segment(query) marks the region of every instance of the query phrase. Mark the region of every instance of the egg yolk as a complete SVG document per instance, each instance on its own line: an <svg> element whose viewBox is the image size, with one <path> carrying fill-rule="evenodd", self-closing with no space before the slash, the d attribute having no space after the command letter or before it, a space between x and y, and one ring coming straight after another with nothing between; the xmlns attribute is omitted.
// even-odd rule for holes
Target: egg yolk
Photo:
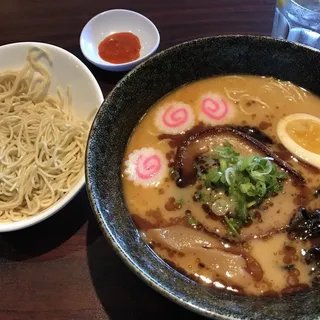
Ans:
<svg viewBox="0 0 320 320"><path fill-rule="evenodd" d="M320 154L320 122L315 121L310 119L301 119L297 120L294 120L288 123L286 127L286 131L292 140L293 140L299 145L305 149L316 154Z"/></svg>

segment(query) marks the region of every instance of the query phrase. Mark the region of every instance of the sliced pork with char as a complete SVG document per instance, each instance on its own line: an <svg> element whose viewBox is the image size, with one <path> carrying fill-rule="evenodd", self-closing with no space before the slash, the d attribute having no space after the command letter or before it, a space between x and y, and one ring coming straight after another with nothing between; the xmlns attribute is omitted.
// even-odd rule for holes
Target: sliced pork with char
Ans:
<svg viewBox="0 0 320 320"><path fill-rule="evenodd" d="M224 245L216 238L205 233L191 228L180 226L173 226L173 227L158 229L151 229L145 232L144 236L147 242L151 242L155 245L155 250L160 249L163 255L166 254L164 248L169 250L167 253L169 260L174 262L179 268L183 268L187 272L190 270L197 270L199 265L203 268L213 270L211 281L219 280L227 285L240 287L244 287L249 284L253 284L256 280L261 280L263 273L257 263L253 272L251 269L253 259L247 255L244 249L240 246L233 246L227 243ZM173 254L174 251L178 254Z"/></svg>

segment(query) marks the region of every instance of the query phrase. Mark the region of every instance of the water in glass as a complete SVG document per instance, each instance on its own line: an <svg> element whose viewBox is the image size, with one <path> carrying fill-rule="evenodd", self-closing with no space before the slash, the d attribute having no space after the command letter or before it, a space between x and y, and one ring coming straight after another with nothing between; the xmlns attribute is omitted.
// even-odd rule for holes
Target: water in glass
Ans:
<svg viewBox="0 0 320 320"><path fill-rule="evenodd" d="M276 38L285 39L307 45L320 50L320 0L278 0L277 3L273 25L272 36Z"/></svg>

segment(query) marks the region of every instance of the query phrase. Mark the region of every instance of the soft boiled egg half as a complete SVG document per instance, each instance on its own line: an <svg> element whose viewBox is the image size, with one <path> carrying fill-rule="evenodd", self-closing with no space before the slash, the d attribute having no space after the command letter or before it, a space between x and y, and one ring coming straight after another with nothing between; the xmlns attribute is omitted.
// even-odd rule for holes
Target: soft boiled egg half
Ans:
<svg viewBox="0 0 320 320"><path fill-rule="evenodd" d="M320 118L307 114L298 113L296 114L292 114L284 117L278 122L277 129L277 134L281 142L285 148L298 158L305 162L309 163L315 167L320 168Z"/></svg>

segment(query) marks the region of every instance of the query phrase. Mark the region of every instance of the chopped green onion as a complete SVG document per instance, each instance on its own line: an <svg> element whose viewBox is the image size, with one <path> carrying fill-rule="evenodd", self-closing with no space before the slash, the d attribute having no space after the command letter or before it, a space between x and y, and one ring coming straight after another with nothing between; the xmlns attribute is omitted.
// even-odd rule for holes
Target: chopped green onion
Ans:
<svg viewBox="0 0 320 320"><path fill-rule="evenodd" d="M190 214L188 215L187 216L187 220L189 225L193 226L193 227L198 225L198 223Z"/></svg>
<svg viewBox="0 0 320 320"><path fill-rule="evenodd" d="M240 235L238 229L238 225L234 219L230 218L229 218L225 216L224 218L227 225L229 229L230 234L234 236L238 236Z"/></svg>
<svg viewBox="0 0 320 320"><path fill-rule="evenodd" d="M204 184L207 189L205 193L195 193L195 200L205 202L212 207L213 211L225 216L225 220L229 230L232 234L239 233L243 225L252 219L248 210L258 205L264 200L282 191L283 185L283 180L287 178L287 174L283 170L279 170L277 166L273 163L273 159L269 157L261 157L257 155L251 155L248 157L244 157L234 150L230 144L216 148L208 156L209 160L214 160L215 164L214 168L210 170L199 178L204 181ZM212 195L217 193L216 190L221 190L225 193L227 201L221 201ZM232 206L229 206L228 199L232 200Z"/></svg>
<svg viewBox="0 0 320 320"><path fill-rule="evenodd" d="M222 172L217 170L218 169L211 169L211 171L210 169L206 175L206 179L210 181L209 182L213 183L217 183L221 177L223 173Z"/></svg>
<svg viewBox="0 0 320 320"><path fill-rule="evenodd" d="M226 159L222 158L219 160L219 162L221 171L225 172L224 171L228 168L228 163Z"/></svg>
<svg viewBox="0 0 320 320"><path fill-rule="evenodd" d="M225 199L218 199L212 204L211 208L214 214L218 216L222 216L226 214L229 210L229 204L227 200Z"/></svg>
<svg viewBox="0 0 320 320"><path fill-rule="evenodd" d="M177 203L178 204L182 206L184 201L182 198L178 200Z"/></svg>
<svg viewBox="0 0 320 320"><path fill-rule="evenodd" d="M225 177L226 181L230 187L234 182L235 178L235 169L232 167L230 167L225 170Z"/></svg>
<svg viewBox="0 0 320 320"><path fill-rule="evenodd" d="M219 158L231 159L239 156L239 153L234 150L231 145L227 146L216 147L214 151L219 154Z"/></svg>
<svg viewBox="0 0 320 320"><path fill-rule="evenodd" d="M252 201L248 203L247 204L247 208L249 208L255 206L257 203L257 201Z"/></svg>
<svg viewBox="0 0 320 320"><path fill-rule="evenodd" d="M202 197L202 193L198 191L196 192L195 192L194 196L195 200L199 201L199 199L200 201Z"/></svg>

